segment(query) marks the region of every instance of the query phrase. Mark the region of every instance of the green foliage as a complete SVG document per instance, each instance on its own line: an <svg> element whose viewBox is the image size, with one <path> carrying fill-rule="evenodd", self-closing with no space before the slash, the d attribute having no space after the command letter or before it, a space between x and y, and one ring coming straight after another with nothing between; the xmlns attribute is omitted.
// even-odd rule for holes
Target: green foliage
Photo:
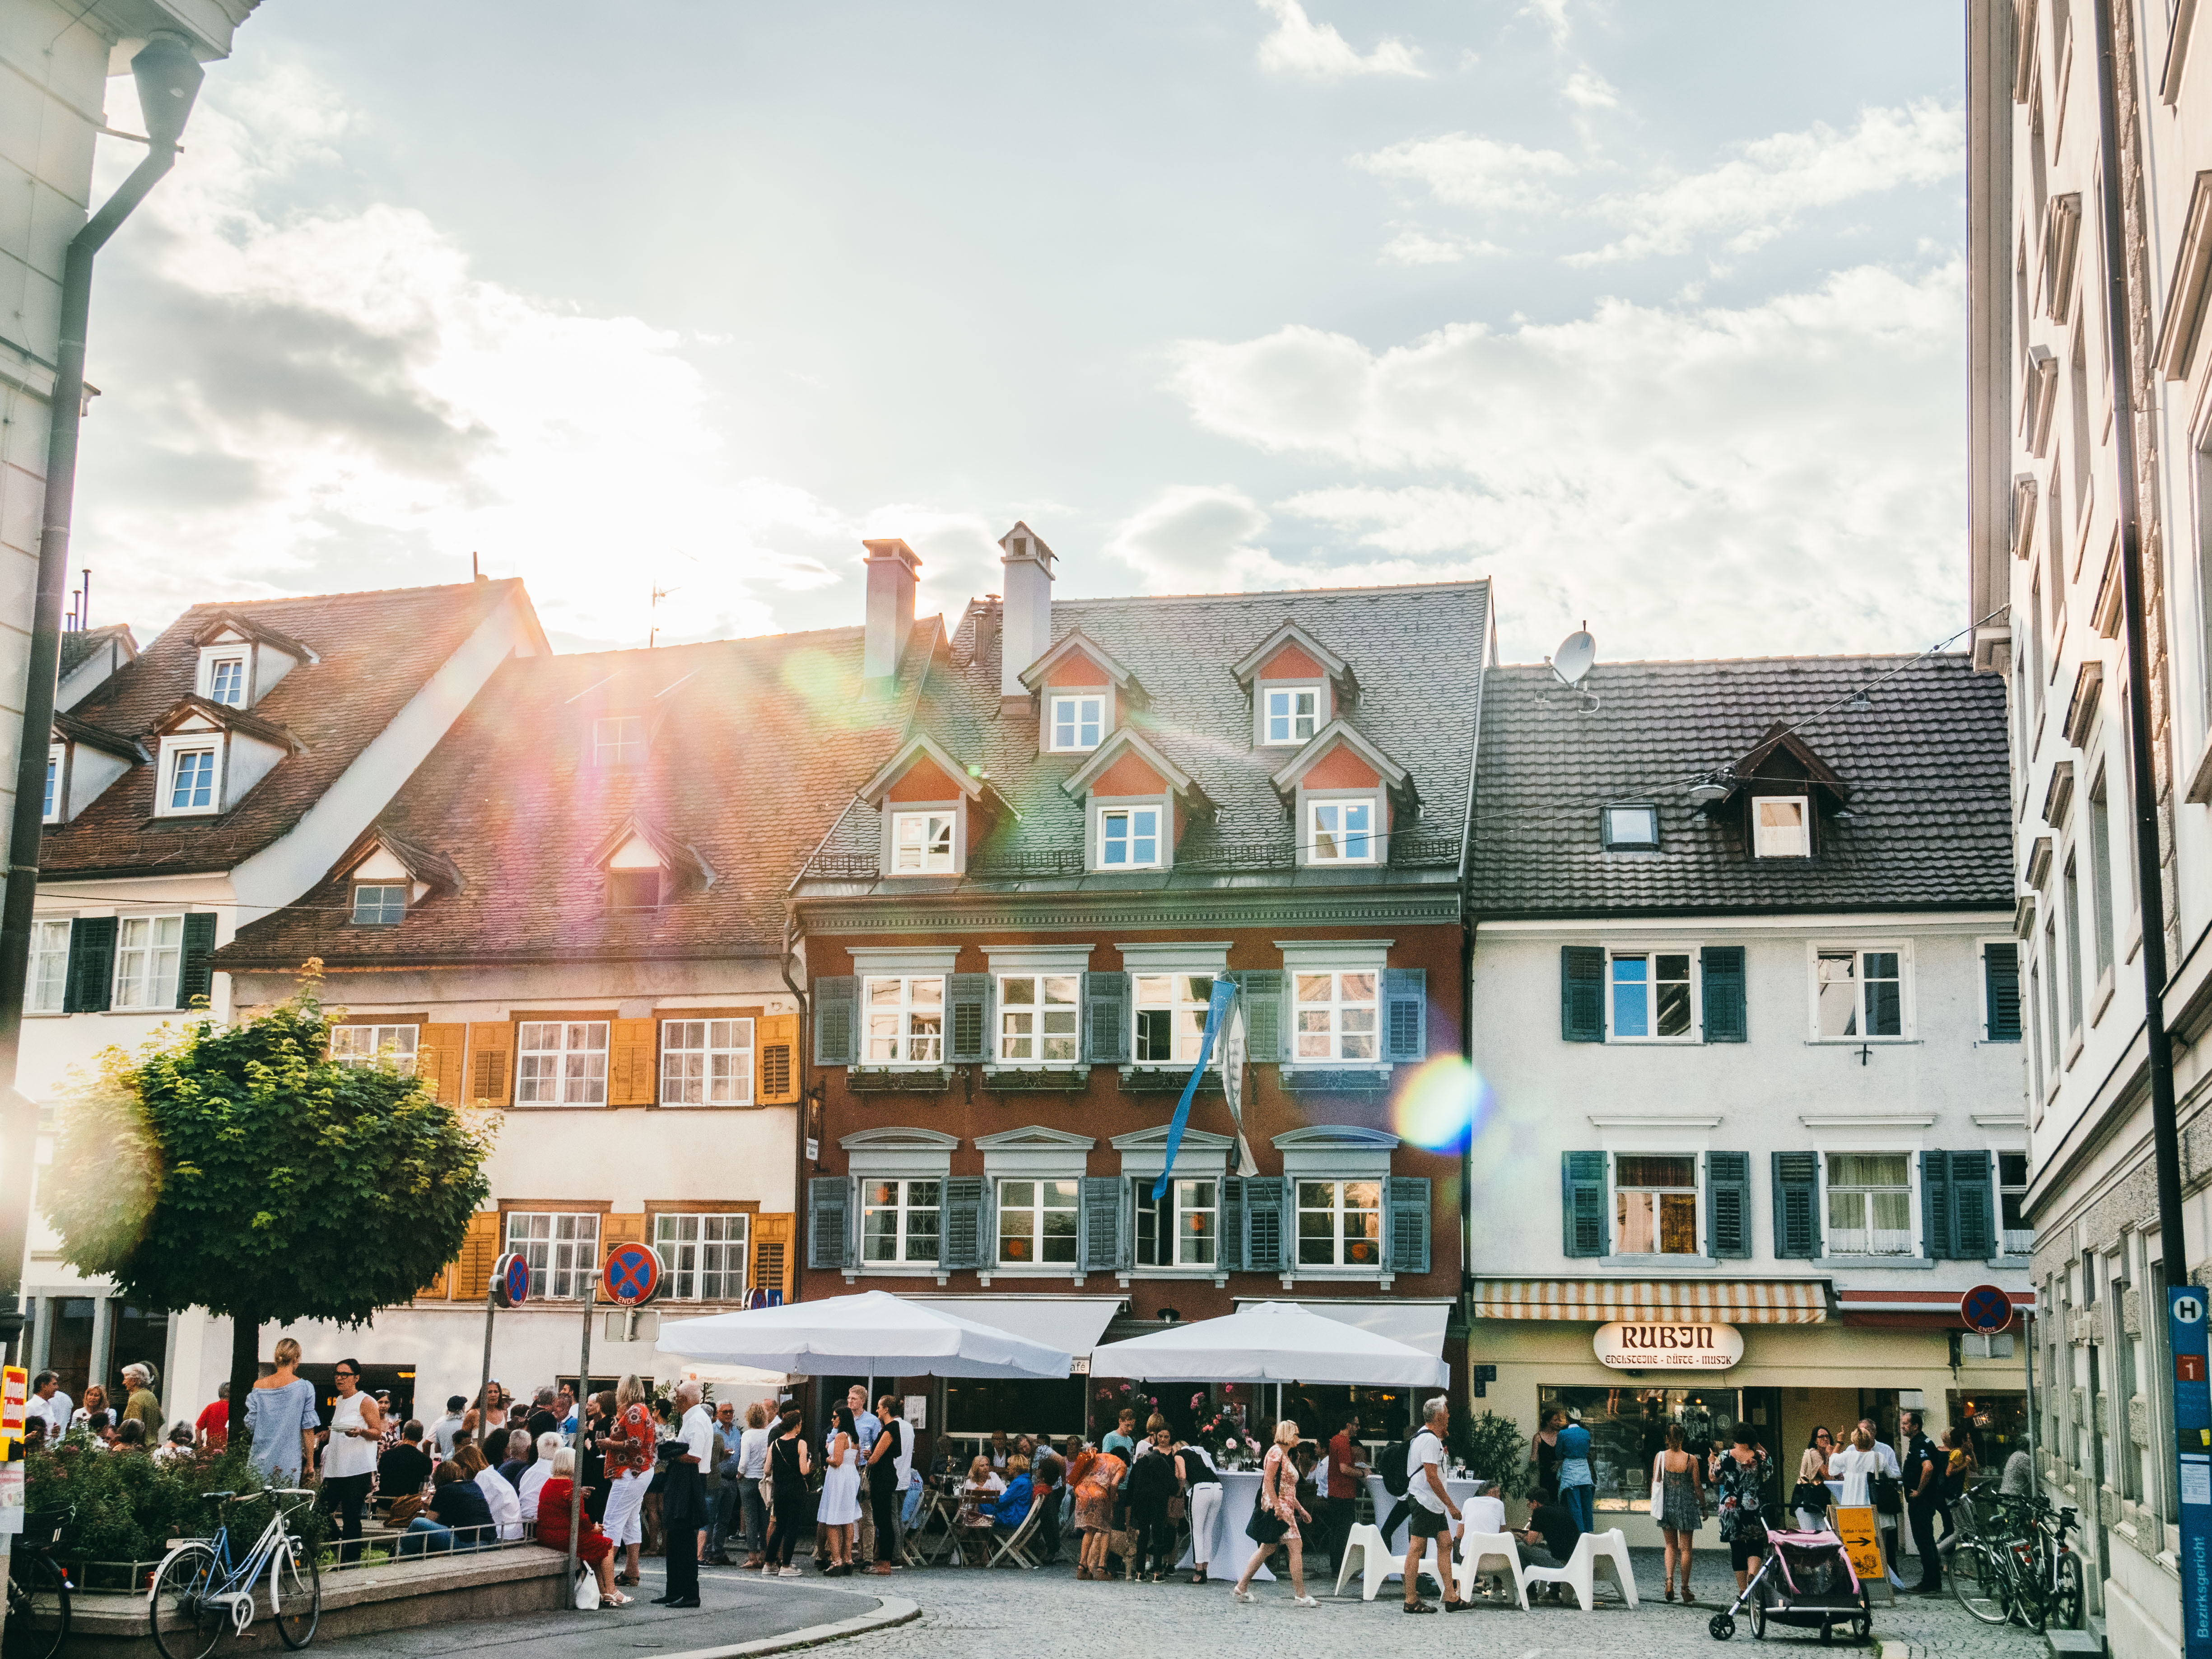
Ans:
<svg viewBox="0 0 2212 1659"><path fill-rule="evenodd" d="M241 1446L220 1454L166 1461L142 1452L103 1451L94 1437L79 1431L53 1449L33 1452L26 1470L27 1506L31 1511L66 1510L74 1512L62 1535L60 1553L70 1559L142 1563L161 1559L171 1538L212 1534L221 1506L202 1495L212 1490L259 1494L266 1484ZM273 1499L258 1498L229 1506L227 1518L234 1539L249 1545L267 1523ZM319 1542L326 1530L323 1516L306 1512L303 1500L295 1500L287 1522L295 1534Z"/></svg>
<svg viewBox="0 0 2212 1659"><path fill-rule="evenodd" d="M1480 1417L1472 1417L1465 1407L1454 1404L1449 1431L1450 1450L1474 1477L1495 1483L1490 1494L1504 1498L1517 1495L1530 1479L1527 1443L1516 1420L1486 1410Z"/></svg>
<svg viewBox="0 0 2212 1659"><path fill-rule="evenodd" d="M135 1055L108 1050L99 1079L67 1101L52 1175L41 1184L44 1212L64 1241L63 1257L86 1276L111 1275L118 1294L140 1305L178 1309L197 1304L247 1323L320 1320L359 1326L380 1308L406 1302L460 1252L469 1217L486 1194L489 1126L438 1101L429 1084L385 1066L343 1066L327 1059L327 1024L311 969L298 996L228 1028L208 1019L163 1031Z"/></svg>

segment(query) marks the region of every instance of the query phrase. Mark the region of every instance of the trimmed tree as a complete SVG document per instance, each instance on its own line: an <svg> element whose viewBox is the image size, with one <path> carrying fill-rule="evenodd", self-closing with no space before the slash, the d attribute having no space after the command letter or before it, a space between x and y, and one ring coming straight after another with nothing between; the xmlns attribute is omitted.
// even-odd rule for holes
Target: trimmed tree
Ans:
<svg viewBox="0 0 2212 1659"><path fill-rule="evenodd" d="M315 994L320 963L310 963L297 996L228 1027L208 1018L164 1030L136 1054L106 1050L97 1077L67 1098L53 1167L42 1183L42 1212L63 1239L63 1257L82 1273L112 1277L120 1294L137 1304L173 1310L198 1305L233 1320L229 1426L242 1432L246 1395L257 1377L261 1326L307 1320L363 1326L379 1309L406 1303L459 1254L470 1217L489 1191L483 1171L495 1120L440 1103L428 1083L387 1066L342 1066L328 1058L328 1018Z"/></svg>

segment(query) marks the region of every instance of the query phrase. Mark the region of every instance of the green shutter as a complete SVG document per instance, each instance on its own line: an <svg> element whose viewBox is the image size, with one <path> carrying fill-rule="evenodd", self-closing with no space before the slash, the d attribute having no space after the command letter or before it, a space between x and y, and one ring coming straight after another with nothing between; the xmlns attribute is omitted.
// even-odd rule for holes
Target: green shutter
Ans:
<svg viewBox="0 0 2212 1659"><path fill-rule="evenodd" d="M1820 1223L1818 1203L1819 1155L1813 1152L1775 1152L1771 1156L1773 1193L1774 1255L1779 1260L1815 1260L1821 1255Z"/></svg>
<svg viewBox="0 0 2212 1659"><path fill-rule="evenodd" d="M1948 1157L1951 1220L1950 1239L1956 1258L1968 1261L1985 1261L1997 1254L1994 1232L1990 1156L1986 1151L1952 1152Z"/></svg>
<svg viewBox="0 0 2212 1659"><path fill-rule="evenodd" d="M1385 994L1387 1004L1387 1047L1384 1058L1394 1063L1418 1062L1427 1056L1425 1019L1427 1005L1425 969L1388 969L1385 974Z"/></svg>
<svg viewBox="0 0 2212 1659"><path fill-rule="evenodd" d="M1431 1184L1428 1177L1389 1176L1384 1183L1384 1226L1385 1270L1393 1273L1420 1274L1431 1272Z"/></svg>
<svg viewBox="0 0 2212 1659"><path fill-rule="evenodd" d="M1281 1016L1285 975L1281 970L1247 970L1232 974L1240 987L1240 996L1244 1004L1249 1056L1253 1063L1275 1064L1284 1058L1284 1023Z"/></svg>
<svg viewBox="0 0 2212 1659"><path fill-rule="evenodd" d="M943 1205L940 1218L940 1266L946 1268L980 1268L989 1266L994 1246L989 1219L989 1182L981 1178L947 1179L942 1186Z"/></svg>
<svg viewBox="0 0 2212 1659"><path fill-rule="evenodd" d="M1919 1158L1922 1178L1923 1219L1923 1255L1931 1260L1954 1259L1958 1254L1952 1234L1953 1216L1949 1173L1950 1155L1945 1152L1922 1152Z"/></svg>
<svg viewBox="0 0 2212 1659"><path fill-rule="evenodd" d="M1609 1231L1607 1224L1607 1153L1601 1152L1570 1152L1563 1154L1563 1250L1571 1258L1599 1258L1609 1254Z"/></svg>
<svg viewBox="0 0 2212 1659"><path fill-rule="evenodd" d="M105 1011L111 1006L114 955L118 925L116 917L79 918L72 921L64 1010L70 1012Z"/></svg>
<svg viewBox="0 0 2212 1659"><path fill-rule="evenodd" d="M1082 1060L1088 1064L1120 1064L1127 1062L1131 1050L1131 977L1125 972L1086 972L1082 975L1083 1022Z"/></svg>
<svg viewBox="0 0 2212 1659"><path fill-rule="evenodd" d="M1753 1255L1750 1218L1750 1154L1741 1152L1710 1152L1705 1154L1708 1255L1717 1259L1747 1259Z"/></svg>
<svg viewBox="0 0 2212 1659"><path fill-rule="evenodd" d="M824 1066L851 1065L856 1061L856 1014L857 980L848 975L817 977L810 984L814 1003L814 1064Z"/></svg>
<svg viewBox="0 0 2212 1659"><path fill-rule="evenodd" d="M1224 1273L1242 1271L1245 1266L1243 1224L1244 1210L1243 1192L1245 1182L1242 1177L1226 1176L1221 1184L1221 1205L1218 1226L1218 1265Z"/></svg>
<svg viewBox="0 0 2212 1659"><path fill-rule="evenodd" d="M1079 1186L1080 1218L1079 1243L1081 1257L1080 1268L1084 1273L1123 1271L1130 1266L1127 1186L1121 1176L1083 1177Z"/></svg>
<svg viewBox="0 0 2212 1659"><path fill-rule="evenodd" d="M808 1267L817 1270L838 1270L852 1265L849 1213L849 1184L843 1176L817 1176L808 1182Z"/></svg>
<svg viewBox="0 0 2212 1659"><path fill-rule="evenodd" d="M217 918L214 913L189 913L184 918L177 1005L178 1009L191 1009L196 999L211 999L212 972L210 957L214 949Z"/></svg>
<svg viewBox="0 0 2212 1659"><path fill-rule="evenodd" d="M1243 1182L1244 1269L1249 1272L1267 1273L1280 1272L1289 1266L1288 1255L1290 1206L1287 1179L1279 1177L1253 1177Z"/></svg>
<svg viewBox="0 0 2212 1659"><path fill-rule="evenodd" d="M1747 1041L1747 1017L1746 981L1746 953L1743 946L1706 946L1701 951L1704 1038L1706 1042L1743 1042Z"/></svg>
<svg viewBox="0 0 2212 1659"><path fill-rule="evenodd" d="M1987 943L1984 951L1985 988L1985 1039L1990 1042L2019 1042L2021 1039L2021 1012L2017 945L2010 940Z"/></svg>
<svg viewBox="0 0 2212 1659"><path fill-rule="evenodd" d="M996 1049L992 1036L991 1003L994 981L990 974L954 974L950 976L950 1060L954 1064L985 1062L996 1060Z"/></svg>
<svg viewBox="0 0 2212 1659"><path fill-rule="evenodd" d="M1604 1036L1603 985L1604 976L1604 952L1602 947L1565 946L1561 952L1562 993L1561 999L1562 1039L1571 1042L1602 1042Z"/></svg>

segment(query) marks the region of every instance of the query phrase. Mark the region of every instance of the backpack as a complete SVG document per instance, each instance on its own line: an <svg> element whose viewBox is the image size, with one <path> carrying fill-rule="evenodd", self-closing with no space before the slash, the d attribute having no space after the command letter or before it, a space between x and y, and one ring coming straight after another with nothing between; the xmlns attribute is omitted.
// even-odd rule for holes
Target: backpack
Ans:
<svg viewBox="0 0 2212 1659"><path fill-rule="evenodd" d="M1393 1498L1404 1498L1411 1486L1408 1471L1410 1441L1399 1441L1386 1447L1380 1456L1379 1469L1387 1493Z"/></svg>

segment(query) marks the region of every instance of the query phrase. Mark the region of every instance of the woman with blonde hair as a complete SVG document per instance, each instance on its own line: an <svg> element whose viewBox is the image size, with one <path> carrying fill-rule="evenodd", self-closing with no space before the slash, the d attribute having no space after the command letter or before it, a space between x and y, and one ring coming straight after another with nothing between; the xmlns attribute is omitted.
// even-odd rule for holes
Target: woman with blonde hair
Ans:
<svg viewBox="0 0 2212 1659"><path fill-rule="evenodd" d="M617 1583L634 1587L639 1581L639 1557L643 1540L641 1507L656 1454L658 1435L642 1384L636 1374L623 1375L617 1389L614 1419L599 1437L610 1486L605 1513L605 1531L614 1547L627 1550L624 1571L617 1577Z"/></svg>
<svg viewBox="0 0 2212 1659"><path fill-rule="evenodd" d="M301 1483L303 1464L312 1468L316 1439L320 1428L315 1384L295 1375L301 1358L301 1345L289 1337L278 1340L272 1351L273 1369L268 1376L258 1379L247 1396L246 1422L252 1442L251 1461L270 1481L296 1486Z"/></svg>
<svg viewBox="0 0 2212 1659"><path fill-rule="evenodd" d="M1691 1583L1692 1559L1696 1532L1702 1520L1703 1482L1699 1459L1686 1451L1684 1426L1678 1421L1668 1424L1665 1448L1654 1461L1662 1494L1658 1520L1663 1534L1667 1574L1666 1601L1674 1601L1677 1571L1679 1567L1680 1599L1687 1606L1696 1602Z"/></svg>
<svg viewBox="0 0 2212 1659"><path fill-rule="evenodd" d="M1303 1576L1302 1537L1297 1522L1312 1520L1297 1498L1297 1474L1290 1454L1300 1440L1297 1422L1286 1419L1277 1425L1272 1446L1264 1459L1259 1505L1266 1518L1255 1512L1254 1526L1261 1532L1273 1534L1259 1538L1257 1547L1233 1589L1234 1601L1251 1602L1250 1581L1279 1543L1288 1547L1294 1606L1309 1608L1319 1606L1317 1601L1307 1594Z"/></svg>

